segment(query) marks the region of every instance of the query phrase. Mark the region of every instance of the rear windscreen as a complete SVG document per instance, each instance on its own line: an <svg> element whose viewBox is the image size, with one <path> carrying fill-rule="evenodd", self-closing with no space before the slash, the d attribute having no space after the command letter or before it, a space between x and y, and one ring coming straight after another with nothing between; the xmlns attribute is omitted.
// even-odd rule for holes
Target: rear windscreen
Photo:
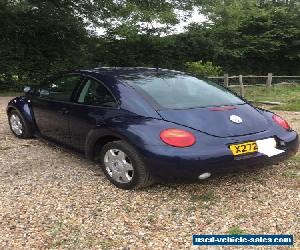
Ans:
<svg viewBox="0 0 300 250"><path fill-rule="evenodd" d="M157 104L162 108L179 109L202 107L206 107L230 105L235 105L242 104L245 102L225 88L211 81L199 79L195 77L186 75L172 75L172 77L156 76L148 76L144 78L132 79L126 79L125 81L132 86L141 90Z"/></svg>

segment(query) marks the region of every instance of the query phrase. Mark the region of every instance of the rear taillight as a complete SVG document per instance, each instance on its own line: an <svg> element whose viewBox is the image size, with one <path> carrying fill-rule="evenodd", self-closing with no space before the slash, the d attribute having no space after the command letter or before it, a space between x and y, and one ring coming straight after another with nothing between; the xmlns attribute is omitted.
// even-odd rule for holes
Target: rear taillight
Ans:
<svg viewBox="0 0 300 250"><path fill-rule="evenodd" d="M287 121L280 117L276 115L273 115L272 117L273 119L278 125L287 130L290 130L291 128Z"/></svg>
<svg viewBox="0 0 300 250"><path fill-rule="evenodd" d="M179 129L175 129L171 128L165 130L160 133L160 137L163 142L171 146L178 147L188 147L193 145L196 141L195 136L191 133L187 131Z"/></svg>

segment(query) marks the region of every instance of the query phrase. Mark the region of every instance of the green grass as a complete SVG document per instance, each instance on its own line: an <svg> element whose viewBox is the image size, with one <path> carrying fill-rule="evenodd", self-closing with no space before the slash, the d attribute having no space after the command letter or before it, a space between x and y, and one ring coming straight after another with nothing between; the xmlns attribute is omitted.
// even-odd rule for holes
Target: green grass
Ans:
<svg viewBox="0 0 300 250"><path fill-rule="evenodd" d="M290 160L296 163L300 163L300 154L298 154L290 158Z"/></svg>
<svg viewBox="0 0 300 250"><path fill-rule="evenodd" d="M0 97L13 97L22 95L24 93L18 92L0 92Z"/></svg>
<svg viewBox="0 0 300 250"><path fill-rule="evenodd" d="M281 105L276 105L272 106L272 109L279 110L296 111L300 111L300 84L296 85L282 85L274 86L270 89L268 89L264 86L257 86L245 87L245 98L250 101L257 102L264 101L281 102ZM231 89L239 93L239 87L234 87Z"/></svg>
<svg viewBox="0 0 300 250"><path fill-rule="evenodd" d="M240 214L236 214L235 217L237 219L244 219L248 217L249 216L245 213L238 213Z"/></svg>
<svg viewBox="0 0 300 250"><path fill-rule="evenodd" d="M96 249L96 246L101 249L115 249L113 248L120 249L119 242L108 239L102 239L99 237L89 236L82 226L77 224L73 224L61 218L56 221L52 228L48 232L50 239L49 249Z"/></svg>
<svg viewBox="0 0 300 250"><path fill-rule="evenodd" d="M238 235L245 234L245 231L237 226L233 227L232 227L228 229L227 233L231 235Z"/></svg>
<svg viewBox="0 0 300 250"><path fill-rule="evenodd" d="M287 172L283 172L282 175L289 178L296 179L300 179L300 175L296 172L292 171L285 171Z"/></svg>
<svg viewBox="0 0 300 250"><path fill-rule="evenodd" d="M200 195L196 194L192 194L191 196L191 200L194 201L214 201L216 198L212 192L208 192Z"/></svg>

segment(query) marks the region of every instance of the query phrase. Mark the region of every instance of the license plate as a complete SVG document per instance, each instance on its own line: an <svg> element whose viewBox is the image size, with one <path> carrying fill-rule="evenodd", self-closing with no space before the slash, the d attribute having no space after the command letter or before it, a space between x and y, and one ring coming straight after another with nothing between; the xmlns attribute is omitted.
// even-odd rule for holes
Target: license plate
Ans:
<svg viewBox="0 0 300 250"><path fill-rule="evenodd" d="M229 146L230 149L234 156L241 155L245 154L254 153L258 151L257 143L255 142L246 142L248 143L237 144L233 144Z"/></svg>

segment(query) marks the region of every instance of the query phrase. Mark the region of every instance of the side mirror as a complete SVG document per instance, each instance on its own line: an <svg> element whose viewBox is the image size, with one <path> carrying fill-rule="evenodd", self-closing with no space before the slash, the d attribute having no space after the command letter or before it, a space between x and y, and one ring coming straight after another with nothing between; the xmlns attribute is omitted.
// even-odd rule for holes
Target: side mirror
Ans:
<svg viewBox="0 0 300 250"><path fill-rule="evenodd" d="M25 94L32 94L33 90L33 88L29 86L25 86L23 90Z"/></svg>

